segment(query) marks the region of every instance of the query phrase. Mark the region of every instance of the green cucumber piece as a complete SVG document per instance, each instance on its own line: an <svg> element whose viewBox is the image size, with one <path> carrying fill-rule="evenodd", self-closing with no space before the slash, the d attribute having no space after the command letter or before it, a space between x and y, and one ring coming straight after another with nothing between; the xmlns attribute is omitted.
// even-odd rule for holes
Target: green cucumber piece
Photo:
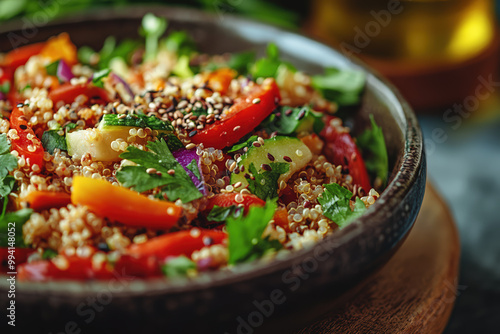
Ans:
<svg viewBox="0 0 500 334"><path fill-rule="evenodd" d="M105 114L99 124L98 129L105 131L113 129L117 127L136 128L144 128L148 127L153 130L166 133L173 132L173 126L168 122L163 121L155 116L150 116L134 114L128 114L124 116L115 114Z"/></svg>

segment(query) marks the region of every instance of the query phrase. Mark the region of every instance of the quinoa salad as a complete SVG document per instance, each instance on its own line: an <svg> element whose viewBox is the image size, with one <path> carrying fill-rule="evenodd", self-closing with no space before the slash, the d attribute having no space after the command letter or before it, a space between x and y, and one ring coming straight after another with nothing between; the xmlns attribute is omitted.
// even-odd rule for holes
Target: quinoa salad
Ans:
<svg viewBox="0 0 500 334"><path fill-rule="evenodd" d="M371 125L355 138L347 125L360 102L365 84L364 73L350 70L326 69L322 75L308 75L281 58L277 46L269 43L265 56L259 57L251 50L233 54L208 55L199 51L194 40L184 31L167 31L168 21L147 13L139 30L144 40L118 40L108 37L100 50L74 45L69 35L62 33L45 41L20 47L0 55L0 255L2 272L17 271L19 280L32 281L108 279L122 274L139 278L195 276L204 271L229 270L241 263L253 261L271 261L274 257L308 247L349 224L376 202L387 181L388 159L382 130L371 116Z"/></svg>

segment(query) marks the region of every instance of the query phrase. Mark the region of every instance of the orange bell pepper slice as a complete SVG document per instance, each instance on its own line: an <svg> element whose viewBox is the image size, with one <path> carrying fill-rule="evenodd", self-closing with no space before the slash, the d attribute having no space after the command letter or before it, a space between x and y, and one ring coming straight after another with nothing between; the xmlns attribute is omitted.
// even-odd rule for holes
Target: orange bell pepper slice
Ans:
<svg viewBox="0 0 500 334"><path fill-rule="evenodd" d="M76 46L72 43L68 34L66 33L61 33L60 35L50 38L46 43L43 48L40 52L40 55L51 60L52 62L63 59L70 67L78 62L77 54L77 50Z"/></svg>
<svg viewBox="0 0 500 334"><path fill-rule="evenodd" d="M66 206L71 203L71 195L67 193L63 192L45 191L33 191L27 195L25 199L28 203L28 207L36 211L41 211L46 209L55 208L60 208Z"/></svg>

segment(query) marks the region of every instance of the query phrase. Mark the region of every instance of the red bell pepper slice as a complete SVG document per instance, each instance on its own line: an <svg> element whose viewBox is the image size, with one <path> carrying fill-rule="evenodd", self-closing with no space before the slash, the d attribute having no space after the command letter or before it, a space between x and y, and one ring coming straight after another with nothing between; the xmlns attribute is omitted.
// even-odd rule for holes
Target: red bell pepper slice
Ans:
<svg viewBox="0 0 500 334"><path fill-rule="evenodd" d="M14 70L18 67L24 65L29 59L31 57L40 53L47 43L43 42L41 43L37 43L20 47L13 50L7 53L4 59L3 65L7 66Z"/></svg>
<svg viewBox="0 0 500 334"><path fill-rule="evenodd" d="M25 199L28 203L28 207L36 211L41 211L46 209L55 208L60 208L66 206L71 203L71 195L67 193L63 192L45 191L33 191L27 195Z"/></svg>
<svg viewBox="0 0 500 334"><path fill-rule="evenodd" d="M204 212L210 212L213 208L216 205L220 207L228 207L233 205L237 206L242 203L244 208L244 213L247 214L250 206L258 206L260 207L265 205L265 201L264 201L256 196L251 194L241 194L243 201L238 203L236 200L237 193L222 193L216 195L209 200Z"/></svg>
<svg viewBox="0 0 500 334"><path fill-rule="evenodd" d="M83 258L76 256L64 256L60 255L52 260L42 260L23 264L18 267L18 274L17 278L21 281L44 281L64 279L73 280L108 279L115 277L108 265L105 261L96 267L93 265L91 257ZM67 268L61 268L56 265L54 261L67 261ZM62 256L62 260L58 258Z"/></svg>
<svg viewBox="0 0 500 334"><path fill-rule="evenodd" d="M279 89L275 82L271 82L257 87L248 95L239 99L229 110L228 112L221 120L206 126L203 130L195 132L196 134L192 136L191 141L196 144L203 143L205 147L213 147L217 149L222 149L236 143L244 136L249 133L259 125L276 107L280 99L280 94Z"/></svg>
<svg viewBox="0 0 500 334"><path fill-rule="evenodd" d="M41 141L36 136L33 130L29 124L23 112L19 108L15 107L10 116L10 121L11 127L17 131L18 138L11 140L12 150L16 150L19 154L24 157L29 165L32 166L36 164L41 169L43 166L43 160L44 150Z"/></svg>
<svg viewBox="0 0 500 334"><path fill-rule="evenodd" d="M220 244L224 242L227 238L227 234L223 232L208 230L197 229L197 232L192 229L169 233L153 238L141 244L134 244L127 248L127 254L138 257L155 257L160 261L170 257L174 257L182 255L189 256L195 251L209 245Z"/></svg>
<svg viewBox="0 0 500 334"><path fill-rule="evenodd" d="M330 124L331 121L337 117L329 116L326 117L325 126L320 135L326 141L323 151L327 159L336 165L341 165L348 170L353 179L353 184L356 184L360 186L367 192L371 189L370 179L363 159L357 146L350 134L347 132L339 132L336 127Z"/></svg>
<svg viewBox="0 0 500 334"><path fill-rule="evenodd" d="M135 277L146 278L157 277L162 276L160 265L158 261L155 257L138 257L125 254L126 255L121 255L115 264L114 269L118 275L123 276L131 276Z"/></svg>
<svg viewBox="0 0 500 334"><path fill-rule="evenodd" d="M49 97L53 102L55 106L62 100L65 104L69 104L75 101L76 97L80 95L85 95L90 100L99 100L95 102L102 102L107 103L111 101L111 98L108 93L105 89L87 84L82 84L74 85L67 83L60 86L53 90L49 93Z"/></svg>

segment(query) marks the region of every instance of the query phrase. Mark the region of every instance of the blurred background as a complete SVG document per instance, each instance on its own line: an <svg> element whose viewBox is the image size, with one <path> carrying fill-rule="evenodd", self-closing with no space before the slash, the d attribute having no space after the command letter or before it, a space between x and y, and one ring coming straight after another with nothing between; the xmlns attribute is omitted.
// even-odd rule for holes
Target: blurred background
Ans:
<svg viewBox="0 0 500 334"><path fill-rule="evenodd" d="M0 25L13 20L36 19L42 12L46 18L55 19L85 10L98 11L103 8L135 5L162 4L195 7L218 14L231 14L240 15L301 32L334 46L349 56L359 57L391 80L400 90L417 112L424 132L428 159L428 176L447 201L459 228L462 246L461 269L457 302L446 333L497 333L500 326L500 217L498 213L500 201L500 123L499 33L498 26L500 1L488 0L319 0L294 2L282 0L183 0L157 1L121 0L0 0Z"/></svg>

